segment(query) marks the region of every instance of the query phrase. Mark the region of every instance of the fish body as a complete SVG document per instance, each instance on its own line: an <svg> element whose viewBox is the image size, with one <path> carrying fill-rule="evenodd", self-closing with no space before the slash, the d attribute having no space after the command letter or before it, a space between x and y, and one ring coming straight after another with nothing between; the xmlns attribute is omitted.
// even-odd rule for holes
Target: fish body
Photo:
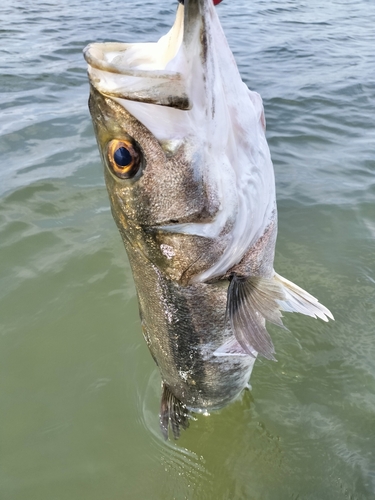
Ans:
<svg viewBox="0 0 375 500"><path fill-rule="evenodd" d="M105 168L105 178L114 218L121 233L130 262L137 291L143 334L152 355L160 370L163 383L161 410L161 428L166 437L170 426L175 437L188 425L187 411L208 411L221 408L237 397L247 385L257 354L274 360L273 345L265 327L266 320L282 326L281 311L296 311L326 320L332 314L308 293L276 274L273 268L277 223L274 171L265 135L265 121L262 100L243 83L221 27L212 0L186 0L178 6L175 23L170 32L154 44L91 44L85 50L91 86L89 106L100 151Z"/></svg>

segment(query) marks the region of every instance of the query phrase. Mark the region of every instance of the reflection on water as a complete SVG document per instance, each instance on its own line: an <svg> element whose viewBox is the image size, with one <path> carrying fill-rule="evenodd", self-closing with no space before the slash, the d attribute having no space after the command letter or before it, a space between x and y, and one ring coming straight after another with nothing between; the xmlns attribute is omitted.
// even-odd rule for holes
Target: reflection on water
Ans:
<svg viewBox="0 0 375 500"><path fill-rule="evenodd" d="M252 390L228 407L207 417L199 414L178 442L163 442L158 426L160 378L141 335L135 292L123 245L111 217L101 166L87 108L88 86L81 50L88 42L112 39L128 41L154 40L169 28L175 8L171 1L130 1L125 12L121 0L46 2L5 2L2 11L0 101L0 389L1 447L0 498L16 500L135 499L365 500L375 497L374 417L375 407L375 268L374 85L373 27L375 20L375 6L367 0L322 2L225 0L218 9L245 81L264 98L270 147L275 165L280 225L275 267L280 273L310 291L331 309L337 321L328 324L291 314L284 318L289 331L271 330L279 362L257 361L251 378Z"/></svg>

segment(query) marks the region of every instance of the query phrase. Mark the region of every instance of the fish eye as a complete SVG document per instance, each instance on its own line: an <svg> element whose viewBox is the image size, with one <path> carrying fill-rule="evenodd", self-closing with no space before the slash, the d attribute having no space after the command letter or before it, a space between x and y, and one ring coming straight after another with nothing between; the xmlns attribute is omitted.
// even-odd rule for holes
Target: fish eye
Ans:
<svg viewBox="0 0 375 500"><path fill-rule="evenodd" d="M133 177L138 172L140 164L140 154L135 145L128 141L113 139L108 145L107 149L110 168L114 175L122 179L128 179Z"/></svg>

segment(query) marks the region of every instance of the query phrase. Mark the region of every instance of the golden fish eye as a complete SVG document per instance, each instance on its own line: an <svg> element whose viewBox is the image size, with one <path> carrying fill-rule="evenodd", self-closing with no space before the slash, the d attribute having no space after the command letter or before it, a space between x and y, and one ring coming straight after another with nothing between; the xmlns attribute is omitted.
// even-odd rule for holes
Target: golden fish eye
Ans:
<svg viewBox="0 0 375 500"><path fill-rule="evenodd" d="M133 177L138 171L140 164L140 154L132 143L125 140L121 140L113 139L108 145L108 157L111 170L116 176L122 179L128 179Z"/></svg>

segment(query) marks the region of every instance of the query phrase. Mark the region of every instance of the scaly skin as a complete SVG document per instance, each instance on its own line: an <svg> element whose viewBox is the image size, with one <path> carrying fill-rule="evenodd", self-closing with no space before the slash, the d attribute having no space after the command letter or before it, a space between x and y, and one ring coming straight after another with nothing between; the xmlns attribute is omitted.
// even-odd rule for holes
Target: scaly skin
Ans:
<svg viewBox="0 0 375 500"><path fill-rule="evenodd" d="M207 195L199 181L194 183L189 176L190 165L189 156L193 147L187 143L173 155L164 151L162 146L145 127L115 102L92 89L90 100L90 109L93 119L99 147L105 166L105 178L114 217L122 236L132 269L138 296L143 333L151 353L160 370L162 378L175 397L192 410L206 410L223 407L239 395L248 382L255 359L250 356L215 356L213 352L234 336L225 320L229 272L213 282L192 284L194 277L211 266L222 255L224 236L213 240L193 235L175 234L157 228L168 220L168 210L178 220L206 221L214 217L217 204L215 198ZM112 138L127 138L131 136L136 138L144 159L141 173L133 180L122 180L115 178L108 168L106 145ZM253 275L269 276L272 272L274 246L276 234L276 222L250 250L238 266L239 271L250 268ZM163 187L172 186L167 193ZM196 193L200 191L201 196L197 199ZM174 176L178 171L179 180ZM172 249L172 254L165 250Z"/></svg>
<svg viewBox="0 0 375 500"><path fill-rule="evenodd" d="M183 286L165 277L158 268L138 254L128 248L128 253L132 268L138 295L143 333L151 353L160 370L162 378L173 394L190 409L197 411L222 408L237 396L248 382L255 359L249 356L217 357L212 353L233 335L225 324L227 281L210 284L198 284Z"/></svg>

